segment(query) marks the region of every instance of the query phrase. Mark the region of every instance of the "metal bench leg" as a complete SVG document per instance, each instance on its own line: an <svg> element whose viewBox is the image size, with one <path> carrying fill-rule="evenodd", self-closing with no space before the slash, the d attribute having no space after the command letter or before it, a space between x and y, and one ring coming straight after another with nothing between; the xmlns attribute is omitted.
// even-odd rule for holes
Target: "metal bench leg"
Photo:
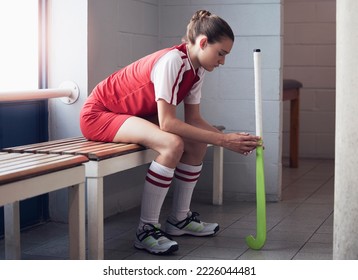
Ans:
<svg viewBox="0 0 358 280"><path fill-rule="evenodd" d="M84 182L80 184L76 185L69 188L69 235L70 259L78 259L82 260L86 259L86 253L85 230L85 187Z"/></svg>
<svg viewBox="0 0 358 280"><path fill-rule="evenodd" d="M17 260L21 259L20 231L20 220L19 201L4 205L4 213L5 235L5 259L10 260Z"/></svg>
<svg viewBox="0 0 358 280"><path fill-rule="evenodd" d="M88 224L88 245L89 249L88 256L89 259L101 260L104 259L104 224L103 201L103 177L98 178L87 178L87 202Z"/></svg>
<svg viewBox="0 0 358 280"><path fill-rule="evenodd" d="M214 146L213 149L213 204L216 205L222 205L223 201L223 156L224 150L222 147Z"/></svg>

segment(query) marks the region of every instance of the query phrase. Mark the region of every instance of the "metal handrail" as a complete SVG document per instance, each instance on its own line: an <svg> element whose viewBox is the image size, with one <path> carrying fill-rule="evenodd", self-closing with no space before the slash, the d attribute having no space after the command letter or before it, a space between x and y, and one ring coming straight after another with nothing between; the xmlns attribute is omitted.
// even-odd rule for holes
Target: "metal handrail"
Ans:
<svg viewBox="0 0 358 280"><path fill-rule="evenodd" d="M8 91L0 91L0 102L22 101L33 100L38 100L56 98L61 98L62 101L67 104L73 104L78 100L79 96L79 87L74 82L70 81L66 81L61 84L59 88L47 89L28 90Z"/></svg>

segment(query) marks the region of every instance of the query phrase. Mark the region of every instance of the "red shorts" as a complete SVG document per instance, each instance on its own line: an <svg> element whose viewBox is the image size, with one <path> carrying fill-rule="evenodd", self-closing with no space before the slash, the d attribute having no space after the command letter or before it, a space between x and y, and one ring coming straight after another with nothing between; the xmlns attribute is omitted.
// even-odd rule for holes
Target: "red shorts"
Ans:
<svg viewBox="0 0 358 280"><path fill-rule="evenodd" d="M101 103L89 97L86 102L81 111L80 116L80 126L83 136L89 140L98 141L108 142L112 142L119 129L122 125L131 115L117 114L107 110Z"/></svg>

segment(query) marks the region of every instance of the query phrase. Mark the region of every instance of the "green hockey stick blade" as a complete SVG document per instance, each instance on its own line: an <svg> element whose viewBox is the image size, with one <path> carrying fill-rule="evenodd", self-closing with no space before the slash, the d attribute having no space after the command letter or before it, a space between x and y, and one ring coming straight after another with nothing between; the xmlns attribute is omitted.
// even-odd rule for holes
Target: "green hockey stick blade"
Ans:
<svg viewBox="0 0 358 280"><path fill-rule="evenodd" d="M257 215L257 233L256 238L252 235L246 236L246 242L248 246L252 249L258 250L262 248L266 241L266 207L265 188L264 165L263 146L256 147L256 193Z"/></svg>

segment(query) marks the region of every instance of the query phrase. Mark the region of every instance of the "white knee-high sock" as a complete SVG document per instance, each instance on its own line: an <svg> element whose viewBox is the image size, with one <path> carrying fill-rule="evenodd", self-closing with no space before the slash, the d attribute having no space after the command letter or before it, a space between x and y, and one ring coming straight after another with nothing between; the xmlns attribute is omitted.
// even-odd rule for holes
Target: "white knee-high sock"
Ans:
<svg viewBox="0 0 358 280"><path fill-rule="evenodd" d="M188 165L188 164L179 163L175 171L175 187L173 197L173 203L171 215L173 217L177 220L180 221L186 218L187 214L190 210L190 205L193 192L200 175L202 167L202 164L197 166Z"/></svg>
<svg viewBox="0 0 358 280"><path fill-rule="evenodd" d="M153 161L149 167L145 181L144 188L142 196L141 209L141 213L139 227L140 229L145 223L158 224L161 208L170 186L174 175L174 169L166 167L154 161Z"/></svg>

